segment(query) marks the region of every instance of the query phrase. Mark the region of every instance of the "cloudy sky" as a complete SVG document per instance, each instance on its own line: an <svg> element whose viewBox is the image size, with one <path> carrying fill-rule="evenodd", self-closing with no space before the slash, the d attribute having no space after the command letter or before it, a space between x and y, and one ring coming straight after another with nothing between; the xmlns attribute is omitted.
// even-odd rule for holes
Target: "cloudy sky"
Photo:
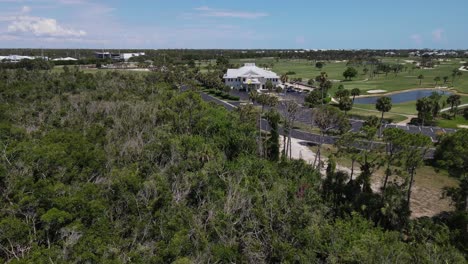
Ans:
<svg viewBox="0 0 468 264"><path fill-rule="evenodd" d="M50 0L0 0L0 48L163 48L316 48L320 49L353 48L445 48L468 49L468 22L467 18L468 0L396 0L390 1L372 0L329 0L325 1L307 0L291 0L287 1L265 0L208 1L188 0Z"/></svg>

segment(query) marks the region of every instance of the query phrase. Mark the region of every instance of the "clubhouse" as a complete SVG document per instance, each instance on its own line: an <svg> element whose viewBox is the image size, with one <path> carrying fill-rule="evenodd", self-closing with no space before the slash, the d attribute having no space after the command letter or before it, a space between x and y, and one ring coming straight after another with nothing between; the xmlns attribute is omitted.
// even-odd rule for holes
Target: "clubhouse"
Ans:
<svg viewBox="0 0 468 264"><path fill-rule="evenodd" d="M279 76L275 73L271 71L257 67L254 63L245 63L244 66L238 69L228 69L226 73L223 78L226 85L232 88L240 90L244 90L248 91L254 89L258 90L261 89L266 89L266 85L267 81L272 81L273 86L277 86L280 82Z"/></svg>

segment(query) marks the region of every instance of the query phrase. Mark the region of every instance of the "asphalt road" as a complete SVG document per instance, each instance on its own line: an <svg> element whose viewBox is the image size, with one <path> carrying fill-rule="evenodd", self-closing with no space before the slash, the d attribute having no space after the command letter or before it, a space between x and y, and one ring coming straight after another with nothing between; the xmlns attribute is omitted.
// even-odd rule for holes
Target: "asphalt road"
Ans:
<svg viewBox="0 0 468 264"><path fill-rule="evenodd" d="M452 133L456 132L456 129L445 128L426 126L403 125L391 124L385 124L383 128L399 128L404 130L410 133L421 133L428 136L435 142L439 133ZM312 126L313 124L311 109L306 107L301 107L301 110L298 112L296 120L301 123ZM350 119L351 131L355 132L359 132L364 122L363 120ZM304 98L303 94L293 93L288 93L285 95L295 100L302 105L304 101L303 98ZM232 93L244 100L248 100L248 94L245 92L240 92L236 91ZM284 115L285 113L285 108L284 110L280 104L277 108L280 113ZM237 106L241 103L237 102L236 101L235 105Z"/></svg>
<svg viewBox="0 0 468 264"><path fill-rule="evenodd" d="M315 143L320 143L320 135L296 129L291 130L291 137L310 142ZM225 102L217 98L201 92L200 95L204 101L213 102L217 104L221 105L230 111L235 110L240 103L237 102L233 104ZM357 147L360 148L371 145L372 148L384 148L384 143L376 141L372 142L364 141L360 141ZM322 143L331 145L335 143L338 138L339 137L327 135L322 138ZM364 121L356 120L351 120L352 130L354 131L358 131L362 125ZM298 121L311 124L312 121L306 116L312 116L306 112L311 110L309 109L304 109L301 116L304 118ZM427 132L436 133L426 129L420 131L411 126L405 126L409 129L403 128L410 132L419 133L423 131ZM267 120L263 119L261 121L261 126L263 130L270 130ZM433 157L435 148L431 148L426 154L426 158L430 159ZM395 125L387 125L386 127L397 126ZM282 128L279 133L283 134Z"/></svg>

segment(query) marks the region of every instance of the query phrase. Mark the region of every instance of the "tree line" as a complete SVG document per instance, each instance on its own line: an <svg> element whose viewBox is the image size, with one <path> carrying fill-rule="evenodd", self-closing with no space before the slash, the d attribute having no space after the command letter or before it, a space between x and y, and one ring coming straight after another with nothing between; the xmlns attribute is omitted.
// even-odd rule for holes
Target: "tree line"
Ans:
<svg viewBox="0 0 468 264"><path fill-rule="evenodd" d="M44 70L0 70L0 200L0 261L12 263L178 263L236 262L263 263L362 262L366 263L421 262L462 263L466 261L466 237L459 225L466 212L458 209L458 219L448 223L442 219L411 219L401 216L398 207L406 205L390 201L404 190L388 182L384 198L368 189L368 172L373 170L375 154L370 151L360 152L356 160L367 170L352 181L331 165L324 180L316 168L324 162L320 158L315 167L302 161L285 158L291 147L281 150L278 145L279 127L283 122L273 108L260 110L248 105L230 113L223 108L203 101L198 92L199 84L192 82L196 72L170 67L165 71L140 74L120 72L85 73L74 67L66 67L61 73ZM395 147L394 159L386 159L392 169L400 160L409 173L418 166L420 149L407 149L406 144L392 141L395 146L405 145L405 151ZM440 150L442 166L454 171L463 171L463 162L450 162L459 149ZM257 127L262 113L267 119L272 132L266 134ZM454 188L447 193L461 201L466 191ZM291 118L285 128L293 128L295 107L292 103L288 106ZM379 122L369 120L368 135L375 134ZM341 129L327 125L326 116L322 114L323 131ZM464 137L457 134L456 138L447 137L448 142L457 146ZM271 100L256 98L266 104L276 104ZM338 115L324 106L329 115ZM181 90L181 84L187 84L187 91ZM411 157L407 151L416 151ZM348 141L349 148L355 147Z"/></svg>

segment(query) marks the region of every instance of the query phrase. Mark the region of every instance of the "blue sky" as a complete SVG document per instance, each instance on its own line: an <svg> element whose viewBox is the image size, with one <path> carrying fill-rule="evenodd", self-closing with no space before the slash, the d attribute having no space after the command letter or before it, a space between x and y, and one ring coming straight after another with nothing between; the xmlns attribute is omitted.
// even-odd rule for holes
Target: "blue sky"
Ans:
<svg viewBox="0 0 468 264"><path fill-rule="evenodd" d="M468 49L468 0L448 0L444 1L424 0L395 0L391 1L369 0L329 0L325 1L303 0L278 1L272 0L202 1L190 0L143 0L137 1L109 0L0 0L0 48L94 48L98 49L115 48L232 48L239 49L262 48L353 49L371 48L375 49L428 48L459 49Z"/></svg>

